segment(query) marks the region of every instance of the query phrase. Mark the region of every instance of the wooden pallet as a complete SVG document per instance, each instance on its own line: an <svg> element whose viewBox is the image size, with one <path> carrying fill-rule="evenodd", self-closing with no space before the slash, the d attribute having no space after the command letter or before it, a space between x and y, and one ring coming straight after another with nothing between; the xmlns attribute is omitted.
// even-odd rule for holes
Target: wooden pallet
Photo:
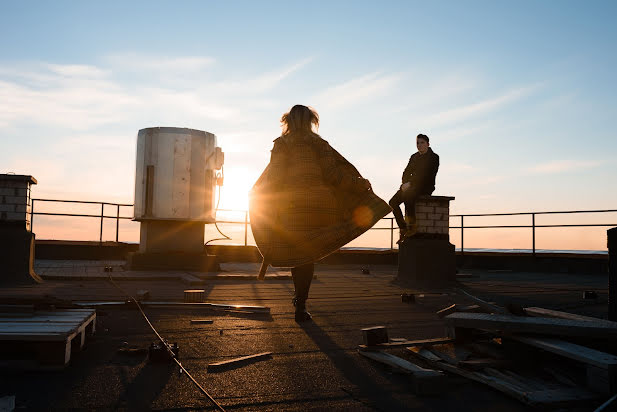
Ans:
<svg viewBox="0 0 617 412"><path fill-rule="evenodd" d="M94 334L96 327L96 312L92 309L66 309L48 311L0 313L0 351L5 359L0 362L7 366L23 367L58 368L64 367L69 363L72 353L81 350L85 345L86 337Z"/></svg>

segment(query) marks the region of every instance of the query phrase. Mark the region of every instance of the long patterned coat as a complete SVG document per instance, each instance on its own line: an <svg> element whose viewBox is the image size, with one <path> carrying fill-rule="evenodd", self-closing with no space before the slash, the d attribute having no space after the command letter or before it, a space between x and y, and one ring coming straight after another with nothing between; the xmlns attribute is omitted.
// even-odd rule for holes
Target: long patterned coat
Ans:
<svg viewBox="0 0 617 412"><path fill-rule="evenodd" d="M271 161L253 187L250 200L250 214L251 226L256 243L265 261L276 267L294 267L313 262L327 256L363 233L391 211L390 207L370 190L365 188L363 179L357 169L318 135L311 133L296 133L276 138L271 155Z"/></svg>

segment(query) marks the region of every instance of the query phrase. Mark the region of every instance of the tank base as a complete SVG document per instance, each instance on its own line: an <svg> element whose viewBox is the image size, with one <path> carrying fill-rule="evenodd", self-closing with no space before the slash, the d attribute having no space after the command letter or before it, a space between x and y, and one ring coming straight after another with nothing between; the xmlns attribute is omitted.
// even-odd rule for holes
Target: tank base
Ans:
<svg viewBox="0 0 617 412"><path fill-rule="evenodd" d="M129 270L185 270L203 272L211 272L220 271L220 266L217 257L213 255L176 252L160 253L148 253L135 252L127 254L127 262Z"/></svg>
<svg viewBox="0 0 617 412"><path fill-rule="evenodd" d="M399 247L398 264L398 272L397 281L402 284L409 287L447 287L452 285L456 278L456 271L455 248L447 239L437 239L419 238L412 237L402 241Z"/></svg>
<svg viewBox="0 0 617 412"><path fill-rule="evenodd" d="M37 275L34 269L35 243L35 235L18 225L2 224L0 227L0 250L2 250L2 258L3 267L0 276L0 286L25 285L29 285L41 283L42 279Z"/></svg>

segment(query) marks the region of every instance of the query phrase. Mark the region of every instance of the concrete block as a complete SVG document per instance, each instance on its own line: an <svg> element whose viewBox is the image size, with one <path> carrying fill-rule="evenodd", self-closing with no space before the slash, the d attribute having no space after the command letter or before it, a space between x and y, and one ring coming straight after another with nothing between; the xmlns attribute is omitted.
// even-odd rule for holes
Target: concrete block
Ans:
<svg viewBox="0 0 617 412"><path fill-rule="evenodd" d="M362 329L363 337L363 341L364 345L369 346L373 346L382 343L388 343L388 337L387 328L383 326L376 326Z"/></svg>
<svg viewBox="0 0 617 412"><path fill-rule="evenodd" d="M445 286L454 281L456 276L456 263L454 247L447 239L425 239L412 237L403 241L399 247L398 264L398 279L404 283L419 286Z"/></svg>

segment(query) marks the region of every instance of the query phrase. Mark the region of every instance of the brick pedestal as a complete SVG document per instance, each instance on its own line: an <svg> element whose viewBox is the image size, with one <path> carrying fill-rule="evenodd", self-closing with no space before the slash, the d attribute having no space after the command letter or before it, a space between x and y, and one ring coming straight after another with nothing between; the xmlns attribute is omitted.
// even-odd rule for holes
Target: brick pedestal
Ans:
<svg viewBox="0 0 617 412"><path fill-rule="evenodd" d="M34 271L34 258L35 236L31 231L31 206L30 187L38 182L31 176L3 174L0 177L0 256L3 268L0 272L0 284L5 285L31 284L41 282L41 278Z"/></svg>
<svg viewBox="0 0 617 412"><path fill-rule="evenodd" d="M437 287L446 286L455 280L456 272L455 247L449 241L449 203L455 197L437 196L422 196L416 201L415 217L411 215L410 211L405 211L410 215L405 218L415 231L414 235L406 239L399 245L398 268L398 281L412 287Z"/></svg>

